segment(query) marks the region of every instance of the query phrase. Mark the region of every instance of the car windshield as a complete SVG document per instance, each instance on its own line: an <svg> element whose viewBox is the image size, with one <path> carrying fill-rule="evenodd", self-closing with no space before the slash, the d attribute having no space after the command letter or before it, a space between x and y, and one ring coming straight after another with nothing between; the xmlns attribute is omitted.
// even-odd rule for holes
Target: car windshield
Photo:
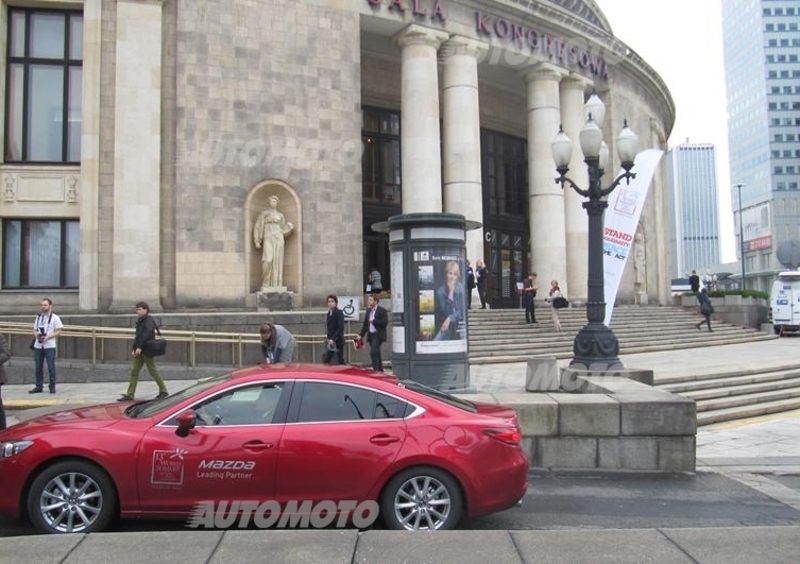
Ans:
<svg viewBox="0 0 800 564"><path fill-rule="evenodd" d="M478 411L475 405L465 400L459 398L447 393L430 388L412 380L405 379L399 381L397 385L435 399L457 408L473 413L477 413Z"/></svg>
<svg viewBox="0 0 800 564"><path fill-rule="evenodd" d="M210 388L230 379L232 374L225 374L219 376L202 379L195 384L184 389L167 397L133 405L126 409L125 414L132 418L141 418L150 417L183 401Z"/></svg>

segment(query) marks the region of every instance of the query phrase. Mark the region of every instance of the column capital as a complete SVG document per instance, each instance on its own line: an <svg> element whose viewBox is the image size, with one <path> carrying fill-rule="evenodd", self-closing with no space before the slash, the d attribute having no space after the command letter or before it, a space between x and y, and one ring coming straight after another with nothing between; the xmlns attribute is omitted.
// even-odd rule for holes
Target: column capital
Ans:
<svg viewBox="0 0 800 564"><path fill-rule="evenodd" d="M570 72L560 81L563 88L578 89L584 92L589 87L594 85L594 81L574 72Z"/></svg>
<svg viewBox="0 0 800 564"><path fill-rule="evenodd" d="M558 82L568 75L568 71L550 63L542 62L538 62L520 71L520 74L525 82L528 84L535 81L544 80L548 80Z"/></svg>
<svg viewBox="0 0 800 564"><path fill-rule="evenodd" d="M488 51L489 46L485 43L465 36L457 35L453 35L448 40L443 43L441 55L447 57L458 55L465 55L477 58Z"/></svg>
<svg viewBox="0 0 800 564"><path fill-rule="evenodd" d="M425 45L433 47L438 50L441 44L445 42L450 37L449 33L429 28L416 24L411 24L401 30L391 38L402 49L411 45Z"/></svg>

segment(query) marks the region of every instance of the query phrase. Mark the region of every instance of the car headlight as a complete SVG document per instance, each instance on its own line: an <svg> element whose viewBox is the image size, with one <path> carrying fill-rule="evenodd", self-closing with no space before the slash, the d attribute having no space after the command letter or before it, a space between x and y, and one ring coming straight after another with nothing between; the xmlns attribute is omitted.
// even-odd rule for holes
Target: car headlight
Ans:
<svg viewBox="0 0 800 564"><path fill-rule="evenodd" d="M14 441L0 442L0 458L9 458L17 455L29 447L33 445L33 441L27 440L18 440Z"/></svg>

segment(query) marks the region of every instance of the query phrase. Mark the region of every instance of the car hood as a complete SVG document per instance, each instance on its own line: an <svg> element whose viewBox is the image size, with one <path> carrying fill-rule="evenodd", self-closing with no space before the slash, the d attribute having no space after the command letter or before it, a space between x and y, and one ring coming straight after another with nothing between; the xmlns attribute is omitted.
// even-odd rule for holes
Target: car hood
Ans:
<svg viewBox="0 0 800 564"><path fill-rule="evenodd" d="M518 426L518 417L516 411L510 407L502 405L479 402L471 401L471 402L477 409L479 414L490 416L509 421Z"/></svg>
<svg viewBox="0 0 800 564"><path fill-rule="evenodd" d="M130 404L110 404L85 407L51 413L24 421L13 427L16 433L26 433L44 428L77 428L94 429L106 427L126 418L124 411Z"/></svg>

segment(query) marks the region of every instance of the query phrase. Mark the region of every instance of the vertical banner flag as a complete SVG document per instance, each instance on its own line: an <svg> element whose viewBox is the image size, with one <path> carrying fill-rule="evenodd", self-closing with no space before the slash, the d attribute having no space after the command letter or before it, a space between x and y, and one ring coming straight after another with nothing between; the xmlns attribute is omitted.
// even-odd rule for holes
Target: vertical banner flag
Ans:
<svg viewBox="0 0 800 564"><path fill-rule="evenodd" d="M604 225L603 263L604 267L604 288L606 307L604 324L609 327L620 282L633 242L641 213L651 181L664 151L657 149L650 149L638 153L635 158L633 171L637 176L627 184L623 181L609 196L609 205L605 212Z"/></svg>

